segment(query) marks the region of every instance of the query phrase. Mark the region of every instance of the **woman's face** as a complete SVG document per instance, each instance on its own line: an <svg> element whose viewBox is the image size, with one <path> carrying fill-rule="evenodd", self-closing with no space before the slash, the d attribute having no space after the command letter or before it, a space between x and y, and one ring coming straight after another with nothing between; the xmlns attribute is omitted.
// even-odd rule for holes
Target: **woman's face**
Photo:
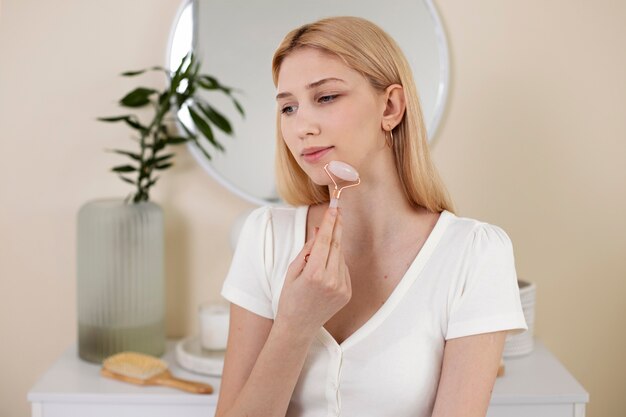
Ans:
<svg viewBox="0 0 626 417"><path fill-rule="evenodd" d="M306 47L294 51L283 60L278 76L277 99L281 132L287 146L300 166L317 185L327 185L332 183L323 169L324 165L333 160L343 161L355 167L362 177L370 162L385 150L384 134L381 125L382 116L385 109L385 96L376 92L362 75L348 67L337 57L313 48ZM307 148L331 148L315 155L305 156Z"/></svg>

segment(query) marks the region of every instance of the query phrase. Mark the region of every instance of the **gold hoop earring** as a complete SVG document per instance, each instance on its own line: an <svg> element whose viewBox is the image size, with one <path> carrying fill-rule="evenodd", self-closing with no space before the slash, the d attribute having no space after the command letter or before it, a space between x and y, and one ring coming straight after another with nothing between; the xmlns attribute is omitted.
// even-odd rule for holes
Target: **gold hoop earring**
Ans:
<svg viewBox="0 0 626 417"><path fill-rule="evenodd" d="M394 140L392 130L390 125L387 126L388 130L390 138L391 139L387 140L387 135L385 135L385 139L387 146L391 148L393 146L393 142Z"/></svg>

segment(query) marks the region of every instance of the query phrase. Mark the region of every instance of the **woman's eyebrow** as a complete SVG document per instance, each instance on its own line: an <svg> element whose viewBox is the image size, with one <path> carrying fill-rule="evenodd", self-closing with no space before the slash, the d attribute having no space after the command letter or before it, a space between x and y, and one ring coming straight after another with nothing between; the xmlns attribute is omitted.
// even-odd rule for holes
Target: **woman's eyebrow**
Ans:
<svg viewBox="0 0 626 417"><path fill-rule="evenodd" d="M325 83L332 81L338 81L344 83L345 83L345 81L341 79L333 77L328 77L330 78L325 78L311 83L307 85L306 86L306 90L311 89L319 86ZM289 92L284 92L280 93L276 96L276 100L293 95Z"/></svg>

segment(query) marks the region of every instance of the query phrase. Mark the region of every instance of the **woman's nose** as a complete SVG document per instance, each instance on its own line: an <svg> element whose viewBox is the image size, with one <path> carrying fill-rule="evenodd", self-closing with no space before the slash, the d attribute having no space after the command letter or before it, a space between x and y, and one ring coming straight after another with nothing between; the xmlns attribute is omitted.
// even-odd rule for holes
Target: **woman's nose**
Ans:
<svg viewBox="0 0 626 417"><path fill-rule="evenodd" d="M297 135L302 139L308 136L313 135L318 135L320 132L319 122L313 113L305 108L300 107L297 112L295 116L295 126Z"/></svg>

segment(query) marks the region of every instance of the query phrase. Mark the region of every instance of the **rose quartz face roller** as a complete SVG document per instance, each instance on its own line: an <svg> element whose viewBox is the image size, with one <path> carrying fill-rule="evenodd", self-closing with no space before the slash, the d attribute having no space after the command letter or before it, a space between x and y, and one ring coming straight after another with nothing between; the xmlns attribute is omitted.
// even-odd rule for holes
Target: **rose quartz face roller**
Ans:
<svg viewBox="0 0 626 417"><path fill-rule="evenodd" d="M360 180L359 175L355 168L346 163L333 160L324 166L324 169L333 182L335 186L329 206L331 208L338 206L339 198L342 190L346 188L352 187L360 184ZM352 182L356 182L355 184L347 185L339 188L331 173L342 180Z"/></svg>

